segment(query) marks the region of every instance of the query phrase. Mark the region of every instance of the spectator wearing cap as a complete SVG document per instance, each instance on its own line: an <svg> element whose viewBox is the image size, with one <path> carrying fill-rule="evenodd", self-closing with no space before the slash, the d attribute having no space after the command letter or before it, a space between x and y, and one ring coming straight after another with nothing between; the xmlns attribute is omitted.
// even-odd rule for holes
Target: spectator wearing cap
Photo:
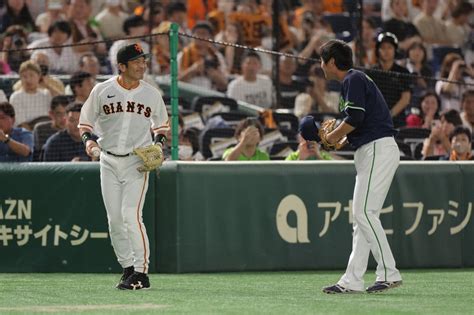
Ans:
<svg viewBox="0 0 474 315"><path fill-rule="evenodd" d="M98 28L101 33L103 38L107 39L112 38L122 37L126 34L123 30L123 24L129 15L122 11L121 4L121 0L105 0L105 8L96 15L95 20L97 23Z"/></svg>
<svg viewBox="0 0 474 315"><path fill-rule="evenodd" d="M19 90L14 92L10 97L10 103L15 109L15 118L16 122L30 129L32 127L27 125L30 121L41 116L47 115L51 99L51 95L48 90L40 88L41 69L37 64L30 60L22 63L19 72L22 88Z"/></svg>
<svg viewBox="0 0 474 315"><path fill-rule="evenodd" d="M80 113L82 107L82 103L74 103L67 106L66 111L66 116L67 120L65 129L56 133L49 138L44 146L43 161L47 162L60 161L73 161L71 162L80 161L90 161L91 159L87 154L79 132L79 128L78 128Z"/></svg>
<svg viewBox="0 0 474 315"><path fill-rule="evenodd" d="M267 75L259 74L261 67L261 62L259 54L253 51L249 51L242 57L241 64L242 75L230 82L227 90L227 94L229 97L265 108L271 108L273 104L273 85L271 80Z"/></svg>
<svg viewBox="0 0 474 315"><path fill-rule="evenodd" d="M405 21L405 16L407 16L408 12L407 0L391 0L390 4L393 14L391 19L383 23L383 28L384 32L389 32L394 34L397 38L399 42L399 46L401 50L406 51L413 43L417 42L421 42L421 38L417 29L414 25L410 22Z"/></svg>
<svg viewBox="0 0 474 315"><path fill-rule="evenodd" d="M15 111L12 105L7 102L2 102L0 105L0 162L27 162L32 160L33 144L33 137L31 132L23 128L15 128Z"/></svg>
<svg viewBox="0 0 474 315"><path fill-rule="evenodd" d="M263 139L264 131L262 124L256 118L246 118L239 123L236 127L235 133L235 137L238 141L237 145L224 151L223 156L223 160L228 161L249 161L268 160L270 159L268 154L258 148L258 144Z"/></svg>
<svg viewBox="0 0 474 315"><path fill-rule="evenodd" d="M192 32L195 37L188 46L184 47L182 51L178 54L179 80L180 80L209 89L216 89L220 91L225 91L227 87L227 80L228 72L224 57L210 42L205 39L212 39L213 33L213 27L207 22L198 22L194 27ZM202 38L202 40L196 38Z"/></svg>
<svg viewBox="0 0 474 315"><path fill-rule="evenodd" d="M41 52L47 55L51 63L49 69L51 73L58 74L68 73L69 74L78 70L78 65L79 55L75 53L71 47L57 47L50 49L39 49L34 51L32 55ZM66 21L60 20L53 23L48 29L48 38L40 39L35 41L28 46L28 48L36 48L67 45L71 44L71 25Z"/></svg>
<svg viewBox="0 0 474 315"><path fill-rule="evenodd" d="M440 155L447 155L451 150L450 134L452 133L457 126L462 126L462 121L459 112L455 110L451 110L441 113L440 117L440 121L435 121L431 129L431 132L428 138L426 138L423 144L422 152L423 158Z"/></svg>
<svg viewBox="0 0 474 315"><path fill-rule="evenodd" d="M440 160L461 161L470 160L474 160L474 157L472 153L472 138L471 131L467 128L463 126L459 126L454 129L449 138L451 146L451 150L448 155L441 157Z"/></svg>
<svg viewBox="0 0 474 315"><path fill-rule="evenodd" d="M398 41L395 35L391 33L385 32L377 35L376 48L376 52L378 64L366 72L373 80L379 88L389 107L395 128L400 127L405 125L406 119L405 109L410 104L411 98L412 79L408 75L409 73L407 69L399 65L395 62L395 58L398 47ZM392 73L390 74L384 73L388 71L402 74L398 75Z"/></svg>
<svg viewBox="0 0 474 315"><path fill-rule="evenodd" d="M123 39L121 40L115 41L109 51L109 58L114 74L118 73L117 56L116 58L118 52L121 48L138 42L141 46L145 53L149 53L150 51L148 43L144 42L143 40L137 39ZM143 36L147 34L146 22L142 16L133 15L125 19L123 26L123 30L126 36Z"/></svg>
<svg viewBox="0 0 474 315"><path fill-rule="evenodd" d="M83 104L87 99L94 86L95 81L91 74L86 72L76 72L71 76L70 81L70 86L74 96L74 102L79 104Z"/></svg>
<svg viewBox="0 0 474 315"><path fill-rule="evenodd" d="M46 33L51 25L55 21L62 20L66 20L66 16L64 10L64 0L48 0L46 6L47 11L39 14L35 21L35 23L41 33Z"/></svg>

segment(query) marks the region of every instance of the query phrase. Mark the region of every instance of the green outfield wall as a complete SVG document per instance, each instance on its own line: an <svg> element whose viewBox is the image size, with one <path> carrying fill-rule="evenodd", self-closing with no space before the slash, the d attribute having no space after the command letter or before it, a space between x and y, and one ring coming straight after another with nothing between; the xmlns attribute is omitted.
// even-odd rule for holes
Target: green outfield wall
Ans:
<svg viewBox="0 0 474 315"><path fill-rule="evenodd" d="M108 233L107 218L101 195L98 163L81 162L77 163L0 163L0 272L105 272L122 270L115 258ZM155 240L153 236L155 232L155 210L154 200L155 180L152 179L144 206L144 218L150 239L150 248L154 257ZM155 271L153 263L150 270Z"/></svg>
<svg viewBox="0 0 474 315"><path fill-rule="evenodd" d="M352 219L350 214L355 172L352 162L262 162L258 163L204 162L168 162L163 166L159 175L151 178L144 210L145 221L152 249L151 272L195 272L218 271L339 269L345 267L351 250ZM101 197L98 163L36 163L14 164L0 163L0 272L107 272L120 270L113 253L108 234L106 214ZM474 228L473 217L474 189L474 163L403 162L398 170L381 214L381 218L398 264L402 268L445 267L474 267Z"/></svg>

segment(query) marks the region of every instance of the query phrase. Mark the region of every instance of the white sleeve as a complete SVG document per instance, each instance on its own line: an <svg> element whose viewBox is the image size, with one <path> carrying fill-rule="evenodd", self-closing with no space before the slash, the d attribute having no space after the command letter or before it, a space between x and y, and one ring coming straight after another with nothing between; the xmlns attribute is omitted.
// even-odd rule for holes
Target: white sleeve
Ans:
<svg viewBox="0 0 474 315"><path fill-rule="evenodd" d="M3 90L0 89L0 102L6 102L8 101L5 94Z"/></svg>
<svg viewBox="0 0 474 315"><path fill-rule="evenodd" d="M241 94L240 96L237 92L236 85L236 81L235 81L237 78L233 80L228 84L227 91L227 95L228 97L236 99L241 100Z"/></svg>
<svg viewBox="0 0 474 315"><path fill-rule="evenodd" d="M78 128L83 128L87 129L91 132L93 132L94 126L99 114L99 102L98 91L97 87L98 86L94 87L89 96L84 104L81 109L80 118Z"/></svg>
<svg viewBox="0 0 474 315"><path fill-rule="evenodd" d="M153 132L153 133L158 134L156 133L164 134L166 135L170 129L169 120L165 104L160 93L156 89L156 96L157 102L156 109L153 113L151 119L152 125L151 125Z"/></svg>

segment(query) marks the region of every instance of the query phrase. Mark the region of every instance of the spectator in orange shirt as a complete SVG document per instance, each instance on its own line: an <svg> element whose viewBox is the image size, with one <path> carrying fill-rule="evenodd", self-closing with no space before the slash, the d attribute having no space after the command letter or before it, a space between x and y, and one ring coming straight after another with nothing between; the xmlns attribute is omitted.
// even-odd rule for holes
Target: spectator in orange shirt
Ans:
<svg viewBox="0 0 474 315"><path fill-rule="evenodd" d="M208 13L217 8L217 0L187 0L187 26L192 29L196 23L196 22L200 21L205 20Z"/></svg>

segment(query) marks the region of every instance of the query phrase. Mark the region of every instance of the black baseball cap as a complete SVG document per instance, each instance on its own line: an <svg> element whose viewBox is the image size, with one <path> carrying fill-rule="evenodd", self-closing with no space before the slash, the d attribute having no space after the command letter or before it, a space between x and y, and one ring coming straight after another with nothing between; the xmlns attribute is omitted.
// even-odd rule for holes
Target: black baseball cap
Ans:
<svg viewBox="0 0 474 315"><path fill-rule="evenodd" d="M147 58L151 55L149 54L144 52L143 49L139 43L135 43L135 44L128 45L123 47L118 51L117 56L117 63L120 64L127 64L128 61L132 61L137 59L141 57Z"/></svg>
<svg viewBox="0 0 474 315"><path fill-rule="evenodd" d="M318 126L317 126L315 118L312 116L306 116L301 119L299 126L299 132L302 137L306 140L309 141L313 141L320 142L321 139L319 138L318 131Z"/></svg>

